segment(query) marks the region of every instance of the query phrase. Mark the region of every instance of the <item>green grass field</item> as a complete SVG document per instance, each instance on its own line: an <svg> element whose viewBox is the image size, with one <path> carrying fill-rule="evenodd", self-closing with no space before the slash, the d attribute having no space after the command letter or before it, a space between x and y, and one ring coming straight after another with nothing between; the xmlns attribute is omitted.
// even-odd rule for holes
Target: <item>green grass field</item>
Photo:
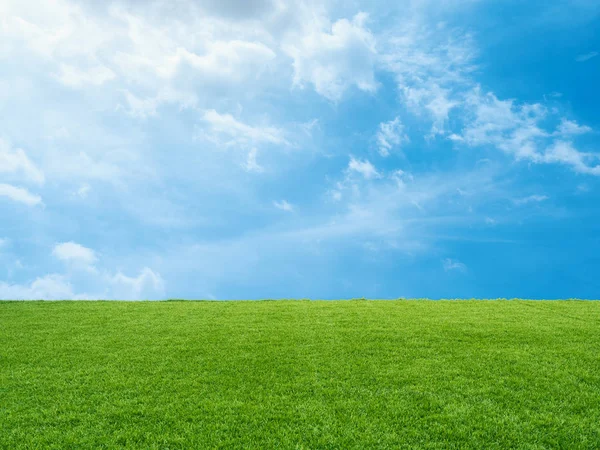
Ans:
<svg viewBox="0 0 600 450"><path fill-rule="evenodd" d="M426 448L600 448L600 302L564 301L354 301L344 302L268 301L256 302L0 302L0 448Z"/></svg>

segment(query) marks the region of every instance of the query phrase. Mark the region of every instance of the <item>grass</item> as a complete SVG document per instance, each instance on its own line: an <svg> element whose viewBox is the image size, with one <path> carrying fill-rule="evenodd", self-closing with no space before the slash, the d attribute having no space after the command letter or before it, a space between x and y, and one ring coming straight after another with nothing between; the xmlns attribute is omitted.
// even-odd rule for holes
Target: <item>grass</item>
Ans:
<svg viewBox="0 0 600 450"><path fill-rule="evenodd" d="M600 448L600 302L562 301L357 301L343 302L268 301L262 302L0 302L0 448L361 448Z"/></svg>

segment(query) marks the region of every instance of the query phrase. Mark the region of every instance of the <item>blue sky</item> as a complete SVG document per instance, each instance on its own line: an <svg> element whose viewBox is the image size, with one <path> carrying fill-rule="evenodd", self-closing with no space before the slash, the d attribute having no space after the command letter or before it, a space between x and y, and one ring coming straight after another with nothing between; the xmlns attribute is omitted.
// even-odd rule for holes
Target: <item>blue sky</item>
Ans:
<svg viewBox="0 0 600 450"><path fill-rule="evenodd" d="M244 299L267 298L525 297L530 298L600 298L600 3L596 0L513 1L509 0L303 1L284 0L68 1L3 0L0 11L0 298L162 299L167 298Z"/></svg>

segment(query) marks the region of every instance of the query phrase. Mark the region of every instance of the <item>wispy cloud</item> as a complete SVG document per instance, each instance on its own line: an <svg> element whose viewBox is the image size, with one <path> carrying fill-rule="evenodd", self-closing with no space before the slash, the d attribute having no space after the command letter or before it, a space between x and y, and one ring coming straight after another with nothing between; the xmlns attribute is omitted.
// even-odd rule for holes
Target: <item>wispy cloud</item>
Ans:
<svg viewBox="0 0 600 450"><path fill-rule="evenodd" d="M83 70L82 68L65 64L61 64L59 73L55 76L59 81L67 86L74 88L81 88L89 85L98 86L116 78L115 72L103 66L96 66Z"/></svg>
<svg viewBox="0 0 600 450"><path fill-rule="evenodd" d="M593 175L600 175L599 155L578 150L572 141L575 136L590 132L591 128L559 116L560 123L554 130L548 129L546 123L548 118L555 118L557 113L541 104L517 103L513 100L500 100L492 93L483 94L477 86L467 95L465 105L466 123L461 135L452 134L449 138L459 144L463 143L472 146L493 146L506 153L513 155L516 160L525 160L540 164L563 164L570 167L576 172Z"/></svg>
<svg viewBox="0 0 600 450"><path fill-rule="evenodd" d="M284 200L280 201L275 201L274 204L275 207L283 211L289 212L293 212L294 210L294 206L289 203L288 201Z"/></svg>
<svg viewBox="0 0 600 450"><path fill-rule="evenodd" d="M90 184L84 183L76 190L74 194L78 197L83 200L87 198L91 190Z"/></svg>
<svg viewBox="0 0 600 450"><path fill-rule="evenodd" d="M584 134L589 133L593 131L591 127L584 125L579 125L577 122L562 118L560 124L557 129L554 133L555 136L564 137L570 137Z"/></svg>
<svg viewBox="0 0 600 450"><path fill-rule="evenodd" d="M368 180L382 177L381 175L370 161L366 160L361 160L354 158L356 157L351 156L350 161L348 165L348 172L354 172L359 174L363 177Z"/></svg>
<svg viewBox="0 0 600 450"><path fill-rule="evenodd" d="M44 173L32 162L23 149L11 147L8 142L0 138L0 174L15 174L20 176L22 180L30 181L39 184L43 184L45 180Z"/></svg>
<svg viewBox="0 0 600 450"><path fill-rule="evenodd" d="M247 145L272 144L287 145L283 130L270 126L252 126L238 120L231 115L226 113L222 114L214 110L208 110L203 113L202 118L208 127L206 131L201 131L199 137L206 137L212 141L226 146L239 145L243 146Z"/></svg>
<svg viewBox="0 0 600 450"><path fill-rule="evenodd" d="M428 119L431 124L430 137L446 134L450 113L463 103L463 91L470 89L473 83L469 75L476 69L474 62L476 51L470 35L450 30L441 24L435 28L419 20L409 21L403 25L401 32L392 34L383 44L382 63L396 78L399 92L410 111L418 117Z"/></svg>
<svg viewBox="0 0 600 450"><path fill-rule="evenodd" d="M549 199L549 197L545 195L534 194L526 197L516 199L513 201L515 204L520 206L532 203L538 203L543 202Z"/></svg>
<svg viewBox="0 0 600 450"><path fill-rule="evenodd" d="M589 60L598 56L600 54L596 51L593 51L588 53L579 55L574 59L578 62L585 62Z"/></svg>
<svg viewBox="0 0 600 450"><path fill-rule="evenodd" d="M443 267L446 272L451 271L466 272L467 270L467 266L463 263L457 260L449 258L445 258L442 262Z"/></svg>
<svg viewBox="0 0 600 450"><path fill-rule="evenodd" d="M376 138L380 155L386 158L394 148L398 147L403 143L411 141L404 131L404 127L399 117L397 117L391 121L380 123Z"/></svg>
<svg viewBox="0 0 600 450"><path fill-rule="evenodd" d="M258 173L263 172L264 168L257 162L257 154L258 152L256 148L254 148L249 151L245 162L243 166L247 172L256 172Z"/></svg>
<svg viewBox="0 0 600 450"><path fill-rule="evenodd" d="M8 184L0 183L0 197L5 197L13 201L17 202L22 203L28 206L34 206L42 204L42 200L40 196L35 194L30 193L27 189L14 186Z"/></svg>

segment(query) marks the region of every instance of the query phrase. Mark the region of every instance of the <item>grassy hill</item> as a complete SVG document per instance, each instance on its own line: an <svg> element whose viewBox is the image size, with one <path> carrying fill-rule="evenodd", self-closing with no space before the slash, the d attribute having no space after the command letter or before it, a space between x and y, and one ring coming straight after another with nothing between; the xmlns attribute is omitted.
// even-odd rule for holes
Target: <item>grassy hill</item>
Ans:
<svg viewBox="0 0 600 450"><path fill-rule="evenodd" d="M0 302L0 448L106 448L125 447L148 448L532 448L600 448L600 302L564 301L359 301L340 302L268 301L260 302Z"/></svg>

